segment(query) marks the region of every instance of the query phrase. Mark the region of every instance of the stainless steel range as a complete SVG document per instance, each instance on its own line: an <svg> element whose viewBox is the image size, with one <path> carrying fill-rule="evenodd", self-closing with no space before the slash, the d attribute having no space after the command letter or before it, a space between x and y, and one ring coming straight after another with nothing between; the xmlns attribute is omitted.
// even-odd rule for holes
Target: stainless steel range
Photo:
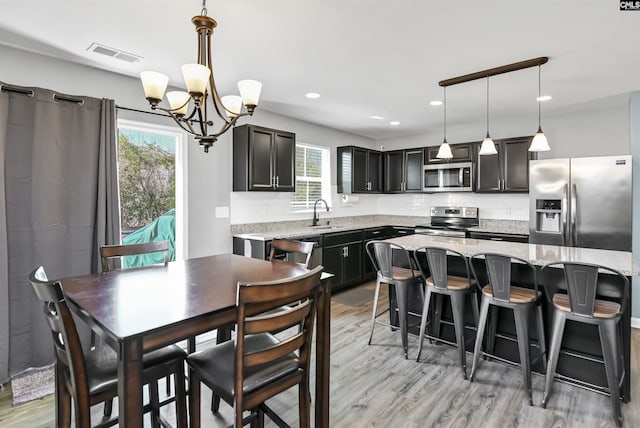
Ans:
<svg viewBox="0 0 640 428"><path fill-rule="evenodd" d="M474 207L431 207L430 211L431 225L416 225L415 234L422 234L439 236L458 237L465 237L467 228L479 226L478 208Z"/></svg>

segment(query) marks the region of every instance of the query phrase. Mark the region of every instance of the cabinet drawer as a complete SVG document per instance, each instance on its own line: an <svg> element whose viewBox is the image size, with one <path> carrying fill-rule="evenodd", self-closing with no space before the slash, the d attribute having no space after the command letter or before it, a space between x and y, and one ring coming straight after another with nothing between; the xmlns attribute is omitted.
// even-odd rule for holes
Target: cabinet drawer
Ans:
<svg viewBox="0 0 640 428"><path fill-rule="evenodd" d="M385 227L380 227L376 228L364 229L364 238L365 240L374 239L386 239L387 235L387 228Z"/></svg>
<svg viewBox="0 0 640 428"><path fill-rule="evenodd" d="M348 243L362 240L362 230L356 230L358 231L353 231L333 233L324 235L324 246L326 247Z"/></svg>

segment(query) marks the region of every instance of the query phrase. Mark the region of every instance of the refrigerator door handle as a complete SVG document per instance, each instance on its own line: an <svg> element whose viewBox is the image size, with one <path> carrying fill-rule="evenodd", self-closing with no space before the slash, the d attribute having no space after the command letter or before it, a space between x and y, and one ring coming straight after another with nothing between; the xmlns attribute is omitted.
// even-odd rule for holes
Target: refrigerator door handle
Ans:
<svg viewBox="0 0 640 428"><path fill-rule="evenodd" d="M561 212L562 232L562 244L566 246L571 245L568 224L568 216L570 211L567 206L568 202L568 183L565 183L563 187L563 192L561 204Z"/></svg>
<svg viewBox="0 0 640 428"><path fill-rule="evenodd" d="M576 228L577 206L577 192L576 183L572 184L571 201L571 238L570 246L577 246L578 240L578 233Z"/></svg>

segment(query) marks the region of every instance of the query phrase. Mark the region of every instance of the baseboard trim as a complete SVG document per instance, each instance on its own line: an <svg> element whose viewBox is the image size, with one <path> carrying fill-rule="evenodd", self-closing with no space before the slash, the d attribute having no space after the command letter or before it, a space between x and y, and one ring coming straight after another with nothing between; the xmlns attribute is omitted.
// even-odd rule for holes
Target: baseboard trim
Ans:
<svg viewBox="0 0 640 428"><path fill-rule="evenodd" d="M631 320L631 327L634 328L640 329L640 318L636 318L632 317Z"/></svg>

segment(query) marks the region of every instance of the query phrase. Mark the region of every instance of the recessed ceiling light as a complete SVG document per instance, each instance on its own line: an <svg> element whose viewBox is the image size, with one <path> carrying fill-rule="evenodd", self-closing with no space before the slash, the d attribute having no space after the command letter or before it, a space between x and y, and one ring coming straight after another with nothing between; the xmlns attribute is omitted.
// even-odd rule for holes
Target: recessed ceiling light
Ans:
<svg viewBox="0 0 640 428"><path fill-rule="evenodd" d="M392 121L388 123L392 126L396 126L400 125L400 122L398 121Z"/></svg>
<svg viewBox="0 0 640 428"><path fill-rule="evenodd" d="M430 105L433 106L439 106L443 104L444 103L440 100L434 100L430 102Z"/></svg>
<svg viewBox="0 0 640 428"><path fill-rule="evenodd" d="M374 115L369 117L372 119L379 120L384 120L384 118L379 116Z"/></svg>
<svg viewBox="0 0 640 428"><path fill-rule="evenodd" d="M552 99L552 96L548 95L544 95L537 98L537 101L542 101L540 102L548 101Z"/></svg>
<svg viewBox="0 0 640 428"><path fill-rule="evenodd" d="M310 93L305 94L306 97L310 99L316 99L320 97L320 94L314 92L310 92Z"/></svg>

